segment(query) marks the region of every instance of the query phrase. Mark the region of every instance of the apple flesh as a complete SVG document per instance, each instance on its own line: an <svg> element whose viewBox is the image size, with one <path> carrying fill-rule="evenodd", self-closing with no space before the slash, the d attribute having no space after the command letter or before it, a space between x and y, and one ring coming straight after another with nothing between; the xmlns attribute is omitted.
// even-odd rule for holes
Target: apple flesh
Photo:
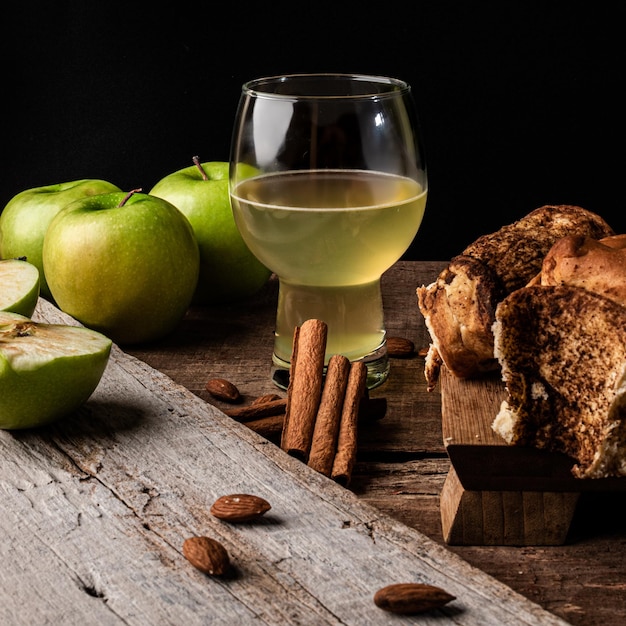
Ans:
<svg viewBox="0 0 626 626"><path fill-rule="evenodd" d="M40 275L38 269L30 263L21 259L0 260L0 311L8 311L31 317L36 307L40 292Z"/></svg>
<svg viewBox="0 0 626 626"><path fill-rule="evenodd" d="M88 327L101 332L120 344L133 344L151 342L171 332L183 318L191 302L197 282L199 267L199 252L192 228L185 216L174 206L162 199L138 192L95 195L73 202L59 212L51 222L45 235L43 249L43 266L52 295L58 307Z"/></svg>
<svg viewBox="0 0 626 626"><path fill-rule="evenodd" d="M200 163L195 157L195 165L177 171L164 177L151 189L150 194L165 199L175 206L187 217L193 228L200 249L200 273L194 301L200 303L226 303L244 298L258 292L272 274L250 251L240 234L232 214L228 185L229 166L227 162L215 161Z"/></svg>
<svg viewBox="0 0 626 626"><path fill-rule="evenodd" d="M52 299L43 269L42 256L43 239L48 226L55 215L65 206L75 200L96 194L120 191L118 187L106 181L98 179L82 179L68 182L38 187L22 191L11 199L0 214L0 259L24 258L39 269L41 285L41 295L48 300Z"/></svg>
<svg viewBox="0 0 626 626"><path fill-rule="evenodd" d="M82 327L37 323L24 316L8 312L0 312L0 429L23 429L37 427L53 422L77 409L91 396L101 379L109 359L112 341L101 334Z"/></svg>

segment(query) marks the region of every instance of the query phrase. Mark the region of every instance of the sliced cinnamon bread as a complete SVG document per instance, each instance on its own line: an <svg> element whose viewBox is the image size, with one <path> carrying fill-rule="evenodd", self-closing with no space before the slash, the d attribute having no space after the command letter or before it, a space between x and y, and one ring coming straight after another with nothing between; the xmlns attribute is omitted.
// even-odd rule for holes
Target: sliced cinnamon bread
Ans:
<svg viewBox="0 0 626 626"><path fill-rule="evenodd" d="M521 219L494 232L480 237L452 260L432 284L417 288L418 305L431 337L431 344L426 360L425 375L429 389L435 388L440 366L443 362L452 374L461 378L469 378L497 369L498 365L493 353L492 325L495 319L495 307L506 295L525 285L541 271L543 259L555 242L565 236L576 234L598 239L614 234L612 228L598 215L578 206L562 205L546 205L533 211Z"/></svg>
<svg viewBox="0 0 626 626"><path fill-rule="evenodd" d="M606 297L579 287L565 286L530 286L514 291L498 305L494 327L494 354L500 364L508 395L492 426L508 443L542 448L567 454L576 462L571 472L578 478L597 478L613 476L626 476L626 308Z"/></svg>

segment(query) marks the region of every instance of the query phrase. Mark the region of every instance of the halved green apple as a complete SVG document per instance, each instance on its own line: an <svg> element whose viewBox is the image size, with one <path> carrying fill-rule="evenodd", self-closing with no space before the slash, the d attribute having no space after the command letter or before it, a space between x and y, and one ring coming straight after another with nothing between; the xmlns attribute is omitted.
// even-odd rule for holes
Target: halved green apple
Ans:
<svg viewBox="0 0 626 626"><path fill-rule="evenodd" d="M0 311L11 311L28 317L32 316L37 304L40 292L40 278L39 271L36 266L22 259L5 259L0 261Z"/></svg>
<svg viewBox="0 0 626 626"><path fill-rule="evenodd" d="M9 312L0 312L0 429L24 429L45 425L70 413L85 403L99 384L109 359L112 341L102 334L84 327L54 324L37 323L27 317Z"/></svg>

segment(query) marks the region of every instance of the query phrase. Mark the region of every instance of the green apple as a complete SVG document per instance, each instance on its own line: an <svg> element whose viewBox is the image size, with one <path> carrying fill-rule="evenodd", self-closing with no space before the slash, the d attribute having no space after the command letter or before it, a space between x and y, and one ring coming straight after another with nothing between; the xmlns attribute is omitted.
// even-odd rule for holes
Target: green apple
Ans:
<svg viewBox="0 0 626 626"><path fill-rule="evenodd" d="M189 219L200 248L200 273L194 301L201 303L226 303L244 298L257 292L267 281L271 273L250 251L241 236L233 218L228 187L229 163L218 161L201 163L194 157L195 165L179 170L164 177L148 192L174 204Z"/></svg>
<svg viewBox="0 0 626 626"><path fill-rule="evenodd" d="M37 323L24 316L8 312L0 312L0 429L23 429L45 425L62 417L75 410L85 402L97 387L105 370L109 358L112 341L101 334L83 327Z"/></svg>
<svg viewBox="0 0 626 626"><path fill-rule="evenodd" d="M40 292L40 277L39 270L32 264L22 259L0 260L0 311L8 311L31 317L36 307Z"/></svg>
<svg viewBox="0 0 626 626"><path fill-rule="evenodd" d="M40 273L41 287L41 296L51 300L51 295L44 275L42 261L42 250L44 235L51 220L63 207L77 199L101 193L108 193L121 190L116 186L101 179L82 179L69 182L33 188L20 192L9 201L0 215L0 259L23 257L37 267Z"/></svg>
<svg viewBox="0 0 626 626"><path fill-rule="evenodd" d="M123 192L96 195L73 202L60 211L52 220L45 235L43 249L43 266L52 295L58 307L88 327L100 331L121 345L149 342L160 338L171 332L183 318L192 300L199 272L199 250L189 221L177 208L163 199L136 191L127 194Z"/></svg>

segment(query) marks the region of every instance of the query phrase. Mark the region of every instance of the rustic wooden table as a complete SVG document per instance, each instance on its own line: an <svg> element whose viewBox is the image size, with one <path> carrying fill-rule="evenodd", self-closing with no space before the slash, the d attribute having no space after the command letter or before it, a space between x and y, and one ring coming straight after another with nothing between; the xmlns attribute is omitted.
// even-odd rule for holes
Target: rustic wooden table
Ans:
<svg viewBox="0 0 626 626"><path fill-rule="evenodd" d="M626 532L621 521L624 494L582 494L566 545L554 547L449 546L443 541L438 499L450 466L442 441L440 396L425 390L422 357L393 360L390 379L370 395L387 399L386 417L359 427L358 462L346 489L282 452L276 445L219 411L229 407L216 401L204 390L208 378L228 378L240 388L245 402L275 390L268 377L277 286L273 280L256 298L237 306L192 308L175 334L153 346L115 349L101 384L87 404L74 415L43 430L0 433L0 557L0 624L245 624L249 623L348 624L430 623L428 615L397 619L372 605L373 591L392 582L422 581L442 586L458 599L437 612L437 624L549 624L614 625L626 623ZM434 278L443 264L400 262L382 278L388 334L410 338L419 349L429 342L415 299L415 287ZM225 543L235 566L227 579L207 577L190 566L182 556L182 541L193 534L209 534ZM273 509L256 525L231 526L212 517L207 510L216 496L243 491L265 496ZM68 322L67 318L41 300L36 319Z"/></svg>
<svg viewBox="0 0 626 626"><path fill-rule="evenodd" d="M626 623L626 531L621 512L626 502L625 493L586 493L581 496L566 545L553 547L446 546L450 550L543 607L573 624L606 626ZM427 393L423 377L424 358L417 357L409 360L393 359L390 380L370 395L387 398L388 410L385 419L361 429L358 460L350 488L360 499L444 545L439 508L439 496L450 466L442 440L441 421L441 402L439 391ZM267 289L245 306L193 310L177 334L159 345L130 352L169 376L202 398L224 409L228 406L215 401L204 389L205 382L212 377L224 377L236 383L248 400L274 390L269 380L269 366L276 301L276 284L271 282ZM389 334L410 338L418 350L429 345L429 337L416 304L415 288L432 281L445 264L435 262L398 262L383 278L384 307Z"/></svg>

